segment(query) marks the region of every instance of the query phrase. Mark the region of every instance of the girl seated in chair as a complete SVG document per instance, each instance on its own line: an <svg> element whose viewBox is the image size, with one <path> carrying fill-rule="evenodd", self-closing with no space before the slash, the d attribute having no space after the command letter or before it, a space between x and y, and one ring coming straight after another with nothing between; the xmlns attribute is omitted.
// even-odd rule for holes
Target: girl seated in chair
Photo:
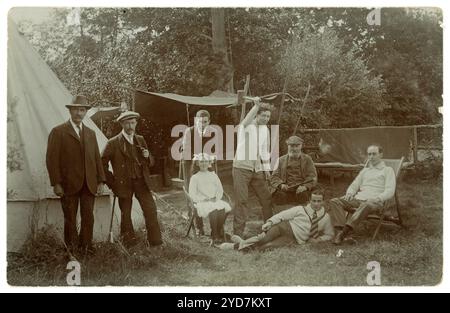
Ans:
<svg viewBox="0 0 450 313"><path fill-rule="evenodd" d="M206 153L202 153L194 156L194 166L198 167L199 171L191 177L189 185L189 195L193 201L199 217L204 218L209 217L211 233L212 244L216 245L221 243L225 240L224 235L224 225L227 213L231 211L230 205L222 199L224 193L222 184L219 178L215 172L209 171L209 169L214 158Z"/></svg>

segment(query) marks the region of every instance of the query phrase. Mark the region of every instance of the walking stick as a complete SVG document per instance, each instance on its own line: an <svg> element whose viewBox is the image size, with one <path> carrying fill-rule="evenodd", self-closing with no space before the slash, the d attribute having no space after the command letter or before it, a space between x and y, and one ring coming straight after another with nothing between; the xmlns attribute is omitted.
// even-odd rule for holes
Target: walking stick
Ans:
<svg viewBox="0 0 450 313"><path fill-rule="evenodd" d="M110 243L114 243L114 239L112 227L113 227L113 220L115 209L116 197L115 193L114 196L113 201L112 212L110 221L109 234L109 241Z"/></svg>

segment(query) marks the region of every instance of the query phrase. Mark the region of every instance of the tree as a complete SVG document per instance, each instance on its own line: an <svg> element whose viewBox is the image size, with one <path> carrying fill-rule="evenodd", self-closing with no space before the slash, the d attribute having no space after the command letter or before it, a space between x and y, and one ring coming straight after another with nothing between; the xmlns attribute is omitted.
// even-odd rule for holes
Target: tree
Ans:
<svg viewBox="0 0 450 313"><path fill-rule="evenodd" d="M317 125L339 127L346 124L340 113L361 109L358 126L373 122L366 117L376 114L375 124L385 125L402 124L435 123L441 120L436 108L442 105L442 11L431 9L381 9L381 26L368 26L366 16L372 10L363 8L250 8L224 9L222 36L222 48L214 51L211 8L85 8L77 10L54 9L54 19L42 25L22 25L31 42L72 93L85 93L94 104L102 105L124 101L131 102L133 95L120 86L126 86L137 89L204 96L217 89L225 89L232 76L237 90L243 87L246 75L251 75L250 94L259 95L281 91L287 76L291 71L289 66L280 66L289 55L287 51L297 37L309 44L317 44L326 50L336 47L340 50L336 53L304 48L305 57L317 53L316 59L323 60L327 57L337 62L319 66L325 76L312 79L304 119L300 125ZM340 77L355 82L355 88L343 89L344 82L332 76L344 70L344 64L350 64L357 60L354 67L359 67L358 73L369 71L364 77L377 80L381 88L375 96L367 99L364 91L359 97L355 90L363 87L352 77ZM308 79L296 77L288 90L302 99L306 95ZM333 40L328 44L320 40L320 36ZM327 88L329 94L320 98ZM224 38L228 59L224 52ZM384 110L372 112L375 107Z"/></svg>
<svg viewBox="0 0 450 313"><path fill-rule="evenodd" d="M317 25L324 25L336 31L337 35L344 40L346 50L353 50L367 62L377 75L381 75L385 83L386 89L383 100L386 104L383 123L387 125L396 125L438 123L443 119L438 113L437 107L442 106L442 66L443 62L442 47L442 10L434 8L398 8L380 9L381 17L381 25L368 25L366 20L367 16L373 9L363 8L340 8L330 9L312 9L313 19Z"/></svg>
<svg viewBox="0 0 450 313"><path fill-rule="evenodd" d="M328 127L332 128L365 126L379 124L381 118L380 114L384 108L382 97L384 90L382 79L372 73L367 66L366 62L353 51L345 51L343 40L338 38L335 32L329 29L313 32L308 29L304 29L298 32L298 36L279 65L279 71L284 72L291 71L291 80L288 86L288 92L303 100L295 105L287 106L283 116L285 123L282 127L284 135L291 134L298 122L300 127L316 128Z"/></svg>

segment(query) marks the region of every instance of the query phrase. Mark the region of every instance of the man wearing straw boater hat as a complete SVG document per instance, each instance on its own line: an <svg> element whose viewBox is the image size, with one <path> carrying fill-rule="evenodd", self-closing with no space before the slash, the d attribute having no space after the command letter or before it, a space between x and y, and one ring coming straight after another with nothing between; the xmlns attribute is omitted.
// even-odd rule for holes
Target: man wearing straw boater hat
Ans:
<svg viewBox="0 0 450 313"><path fill-rule="evenodd" d="M122 132L109 140L102 154L102 160L107 179L107 183L119 200L119 205L121 212L121 236L126 246L131 246L137 243L131 217L132 203L133 194L135 195L139 202L144 215L147 232L147 237L148 243L152 246L157 246L162 244L162 240L157 217L157 208L151 193L150 167L155 163L149 151L144 137L136 134L137 119L139 118L140 114L132 111L125 111L116 119L122 125ZM113 172L109 172L109 163L111 162Z"/></svg>
<svg viewBox="0 0 450 313"><path fill-rule="evenodd" d="M48 139L46 162L51 184L54 189L54 193L61 198L61 204L64 215L64 240L68 249L73 252L78 246L85 252L93 253L92 240L93 235L95 194L103 192L103 183L106 181L101 161L100 154L95 132L81 123L90 107L85 96L74 96L72 103L66 105L70 113L70 120L53 128ZM79 204L80 202L81 228L79 236L78 235L76 218Z"/></svg>

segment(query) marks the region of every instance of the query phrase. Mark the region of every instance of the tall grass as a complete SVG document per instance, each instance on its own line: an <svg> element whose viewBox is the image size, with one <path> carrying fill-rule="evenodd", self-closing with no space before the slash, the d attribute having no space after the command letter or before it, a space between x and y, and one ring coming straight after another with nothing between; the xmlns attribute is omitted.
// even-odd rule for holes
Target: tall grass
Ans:
<svg viewBox="0 0 450 313"><path fill-rule="evenodd" d="M398 189L404 217L405 227L401 229L384 226L375 242L370 239L375 226L371 223L364 223L355 234L356 244L337 247L329 243L300 246L296 245L263 252L252 252L244 254L234 251L222 251L209 246L205 239L183 238L186 222L175 209L182 211L186 202L178 193L165 198L174 205L170 208L158 202L160 223L163 227L163 238L166 244L163 249L147 247L144 243L145 234L142 229L139 233L141 243L126 252L118 244L98 243L96 253L93 257L76 256L81 264L82 286L89 286L240 286L325 286L336 285L345 286L366 286L367 262L376 261L381 264L382 285L435 285L439 283L442 275L442 236L443 232L442 209L442 180L417 181L409 180L400 184ZM12 285L38 286L66 285L67 263L69 259L62 243L62 236L53 226L41 230L25 244L21 254L8 254L8 282ZM342 178L334 187L326 186L329 193L335 196L342 194L349 182ZM232 215L227 220L226 229L231 232L232 220ZM260 210L256 206L251 216L258 216ZM257 231L258 222L253 222L253 232ZM342 255L337 257L340 248Z"/></svg>

